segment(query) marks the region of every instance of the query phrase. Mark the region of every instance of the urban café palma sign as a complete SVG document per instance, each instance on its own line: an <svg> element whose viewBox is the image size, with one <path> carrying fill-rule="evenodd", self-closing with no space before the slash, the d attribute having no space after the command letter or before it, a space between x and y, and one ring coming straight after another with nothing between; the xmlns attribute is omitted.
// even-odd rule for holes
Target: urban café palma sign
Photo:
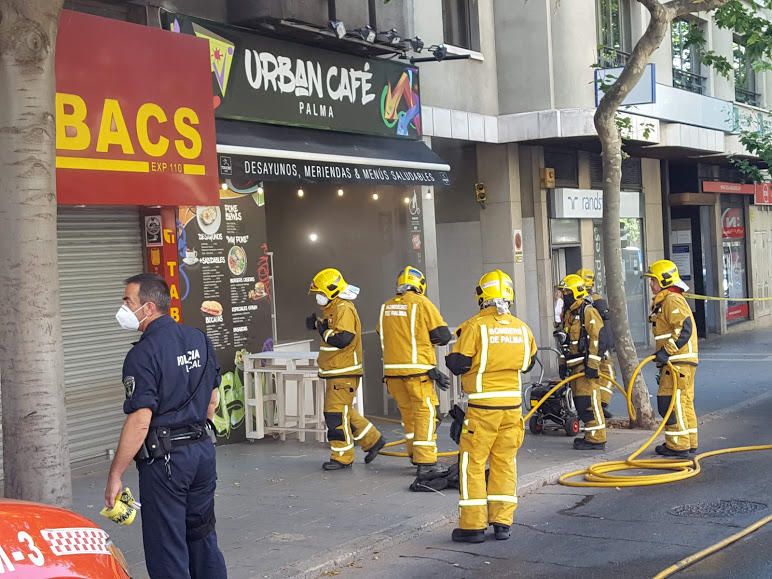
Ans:
<svg viewBox="0 0 772 579"><path fill-rule="evenodd" d="M57 196L59 204L164 205L210 205L219 203L215 134L207 43L195 38L181 38L164 31L65 10L61 14L56 49L56 146Z"/></svg>
<svg viewBox="0 0 772 579"><path fill-rule="evenodd" d="M417 139L422 136L418 69L414 66L376 59L367 59L343 53L311 47L263 36L244 30L225 26L212 22L164 12L163 23L168 30L196 36L209 42L216 117L221 118L399 138Z"/></svg>

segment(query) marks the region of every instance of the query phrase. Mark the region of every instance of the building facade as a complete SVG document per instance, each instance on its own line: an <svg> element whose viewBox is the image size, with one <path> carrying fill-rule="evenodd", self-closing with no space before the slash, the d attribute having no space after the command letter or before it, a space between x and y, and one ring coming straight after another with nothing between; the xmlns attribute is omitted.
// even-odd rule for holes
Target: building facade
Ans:
<svg viewBox="0 0 772 579"><path fill-rule="evenodd" d="M367 412L393 413L383 389L375 327L378 305L392 294L397 271L408 262L425 269L433 298L452 327L477 311L474 288L481 273L496 266L513 275L516 293L515 313L530 324L541 346L552 345L554 284L581 266L595 269L601 292L604 288L600 148L592 120L596 104L596 71L621 66L647 23L643 7L631 0L578 0L561 4L499 0L304 1L208 0L71 0L68 9L196 37L227 53L230 45L243 56L228 72L211 62L218 190L204 203L192 197L165 198L165 192L190 188L148 189L153 199L117 201L106 191L60 202L59 240L68 420L74 463L103 457L114 445L120 430L120 363L130 341L112 321L123 279L141 269L165 273L178 293L175 303L182 320L204 328L222 348L227 373L218 420L222 436L238 437L245 411L238 369L239 353L315 338L303 329L303 319L314 306L306 294L309 278L321 267L336 266L362 291L358 303L364 331ZM627 158L623 168L621 233L629 315L635 341L648 344L648 289L639 276L649 263L664 256L676 260L696 293L728 297L770 297L772 222L768 189L746 186L727 160L731 154L745 154L737 138L740 128L769 126L772 75L756 73L744 61L741 43L704 16L694 22L703 27L709 47L737 60L735 79L725 79L702 65L683 43L686 24L676 23L654 59L639 101L625 109ZM257 55L281 52L329 71L338 57L349 72L347 92L337 83L334 107L320 97L273 100L265 90L250 97L237 84L283 92L291 77L266 79L273 69L257 65ZM698 302L693 303L701 335L772 322L771 302ZM79 287L94 271L103 290L89 309L78 301ZM360 113L369 102L379 105L378 131ZM379 75L382 61L384 87L364 88L362 73ZM254 59L249 73L245 47Z"/></svg>

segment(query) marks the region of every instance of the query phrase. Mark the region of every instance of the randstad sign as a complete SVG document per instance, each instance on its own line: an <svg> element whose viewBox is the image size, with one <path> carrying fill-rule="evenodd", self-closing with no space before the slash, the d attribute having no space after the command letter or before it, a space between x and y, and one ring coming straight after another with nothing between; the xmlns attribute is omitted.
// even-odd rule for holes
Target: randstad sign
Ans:
<svg viewBox="0 0 772 579"><path fill-rule="evenodd" d="M276 39L207 21L164 12L163 24L168 30L193 35L209 42L212 78L217 118L241 120L401 138L420 138L422 134L420 93L418 68L408 64L360 57Z"/></svg>
<svg viewBox="0 0 772 579"><path fill-rule="evenodd" d="M57 192L59 204L194 205L218 204L218 181L207 42L140 26L64 10L60 20L56 57L56 101L55 105Z"/></svg>
<svg viewBox="0 0 772 579"><path fill-rule="evenodd" d="M599 190L564 188L557 188L552 190L550 213L552 218L565 219L581 218L596 219L603 218L603 192ZM620 196L620 218L641 218L640 203L640 193L632 191L621 191Z"/></svg>

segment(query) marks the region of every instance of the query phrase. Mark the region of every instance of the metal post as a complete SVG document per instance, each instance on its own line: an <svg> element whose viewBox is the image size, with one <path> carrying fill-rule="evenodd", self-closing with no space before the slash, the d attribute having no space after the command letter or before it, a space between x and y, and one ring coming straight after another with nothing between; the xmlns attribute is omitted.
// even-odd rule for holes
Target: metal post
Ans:
<svg viewBox="0 0 772 579"><path fill-rule="evenodd" d="M277 321L276 298L274 276L274 263L273 259L274 253L272 252L267 252L270 262L270 274L271 296L271 316L274 348L278 342Z"/></svg>

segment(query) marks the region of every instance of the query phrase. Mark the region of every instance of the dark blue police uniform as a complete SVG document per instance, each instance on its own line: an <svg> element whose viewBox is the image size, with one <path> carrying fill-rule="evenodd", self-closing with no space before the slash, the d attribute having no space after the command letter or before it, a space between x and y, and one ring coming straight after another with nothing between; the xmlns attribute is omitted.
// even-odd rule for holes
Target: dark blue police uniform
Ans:
<svg viewBox="0 0 772 579"><path fill-rule="evenodd" d="M218 547L215 529L214 498L216 483L216 466L215 447L203 428L207 419L207 411L213 389L219 387L220 369L211 343L203 332L177 323L168 316L163 316L150 323L139 340L129 352L123 365L123 379L127 397L123 407L126 415L146 407L153 412L149 430L159 432L158 427L165 427L171 436L171 449L166 458L138 461L142 527L146 565L151 578L166 578L218 579L227 577L224 559Z"/></svg>

